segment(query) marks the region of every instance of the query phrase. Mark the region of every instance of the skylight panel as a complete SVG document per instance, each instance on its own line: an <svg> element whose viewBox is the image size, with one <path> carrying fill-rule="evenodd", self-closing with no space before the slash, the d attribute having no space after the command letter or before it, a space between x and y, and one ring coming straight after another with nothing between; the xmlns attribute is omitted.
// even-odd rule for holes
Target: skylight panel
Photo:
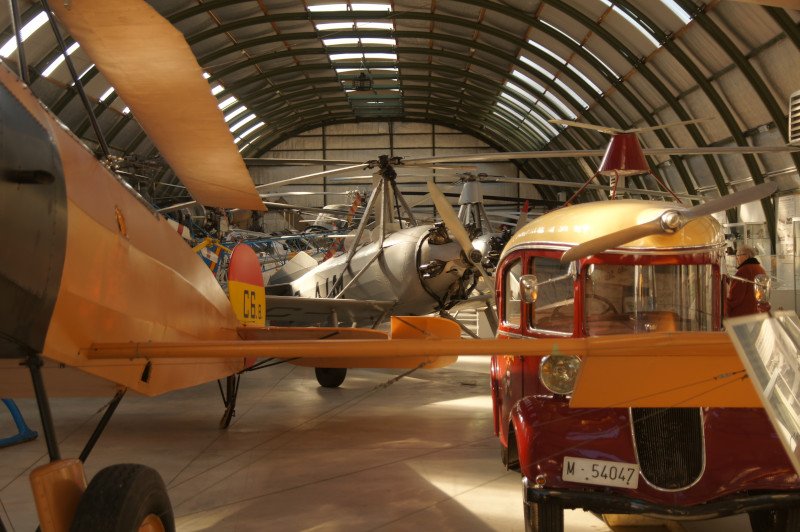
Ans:
<svg viewBox="0 0 800 532"><path fill-rule="evenodd" d="M546 47L532 40L529 40L528 43L532 46L543 52L548 55L554 59L562 65L566 63L561 57Z"/></svg>
<svg viewBox="0 0 800 532"><path fill-rule="evenodd" d="M90 65L79 75L78 76L78 80L80 80L90 71L95 67L94 63ZM76 82L74 82L70 84L70 86L74 86Z"/></svg>
<svg viewBox="0 0 800 532"><path fill-rule="evenodd" d="M341 38L322 39L324 46L331 46L352 45L360 43L358 37L345 37Z"/></svg>
<svg viewBox="0 0 800 532"><path fill-rule="evenodd" d="M308 11L313 12L340 12L347 11L347 4L343 3L337 4L326 4L320 5L308 6Z"/></svg>
<svg viewBox="0 0 800 532"><path fill-rule="evenodd" d="M367 59L392 60L395 61L397 60L397 54L393 53L381 53L371 52L369 53L365 53L364 56Z"/></svg>
<svg viewBox="0 0 800 532"><path fill-rule="evenodd" d="M553 109L540 100L536 105L538 109L542 110L548 115L550 119L560 119ZM555 128L553 128L556 132Z"/></svg>
<svg viewBox="0 0 800 532"><path fill-rule="evenodd" d="M48 18L46 13L42 11L21 28L20 33L20 37L23 42L43 25L47 22ZM17 48L16 36L13 35L0 49L0 56L7 59Z"/></svg>
<svg viewBox="0 0 800 532"><path fill-rule="evenodd" d="M129 107L125 107L122 111L122 113L126 115L130 113L130 109Z"/></svg>
<svg viewBox="0 0 800 532"><path fill-rule="evenodd" d="M329 57L332 61L338 61L358 59L362 59L362 53L340 53L338 54L330 54Z"/></svg>
<svg viewBox="0 0 800 532"><path fill-rule="evenodd" d="M604 67L616 78L620 77L606 62L602 61L599 57L586 47L584 46L584 50L600 63Z"/></svg>
<svg viewBox="0 0 800 532"><path fill-rule="evenodd" d="M557 97L551 93L544 93L544 97L551 103L561 110L563 114L571 119L576 119L577 115L568 107Z"/></svg>
<svg viewBox="0 0 800 532"><path fill-rule="evenodd" d="M539 20L545 25L551 28L567 38L576 44L580 45L579 41L569 35L554 25L544 20Z"/></svg>
<svg viewBox="0 0 800 532"><path fill-rule="evenodd" d="M534 132L543 139L548 140L556 135L550 135L546 133L542 130L530 119L526 119L523 123L524 126L528 128Z"/></svg>
<svg viewBox="0 0 800 532"><path fill-rule="evenodd" d="M559 79L555 77L554 82L566 92L582 106L585 108L589 107L587 103L574 91L565 83Z"/></svg>
<svg viewBox="0 0 800 532"><path fill-rule="evenodd" d="M678 17L684 24L688 24L692 20L691 16L673 0L660 0L662 4L666 7Z"/></svg>
<svg viewBox="0 0 800 532"><path fill-rule="evenodd" d="M514 110L501 102L497 102L496 106L505 110L512 115L517 118L521 121L523 121L525 117Z"/></svg>
<svg viewBox="0 0 800 532"><path fill-rule="evenodd" d="M231 126L230 130L232 133L240 129L252 121L256 118L256 114L251 114L246 117L232 126Z"/></svg>
<svg viewBox="0 0 800 532"><path fill-rule="evenodd" d="M319 23L315 26L318 31L334 30L353 29L353 22L335 22L333 23Z"/></svg>
<svg viewBox="0 0 800 532"><path fill-rule="evenodd" d="M65 56L61 53L42 73L42 77L49 77L65 60ZM75 42L67 48L67 55L70 55L76 50L80 47L79 43Z"/></svg>
<svg viewBox="0 0 800 532"><path fill-rule="evenodd" d="M234 140L237 142L251 133L265 125L265 122L261 121L256 124L245 131L239 135L238 139Z"/></svg>
<svg viewBox="0 0 800 532"><path fill-rule="evenodd" d="M223 110L229 107L238 101L234 96L229 96L228 98L219 103L218 108L222 110Z"/></svg>
<svg viewBox="0 0 800 532"><path fill-rule="evenodd" d="M391 6L387 4L363 3L353 3L351 5L353 11L380 11L391 12Z"/></svg>
<svg viewBox="0 0 800 532"><path fill-rule="evenodd" d="M532 60L524 56L520 56L520 60L521 60L525 63L548 79L552 79L554 76L549 71L542 67Z"/></svg>
<svg viewBox="0 0 800 532"><path fill-rule="evenodd" d="M221 92L224 91L224 87L223 87L220 85L216 85L211 88L211 94L215 96Z"/></svg>
<svg viewBox="0 0 800 532"><path fill-rule="evenodd" d="M111 95L114 91L114 87L109 87L99 98L99 102L104 102L107 98L111 96Z"/></svg>
<svg viewBox="0 0 800 532"><path fill-rule="evenodd" d="M395 39L391 38L381 38L368 37L361 38L361 44L376 44L383 45L396 46L397 44Z"/></svg>
<svg viewBox="0 0 800 532"><path fill-rule="evenodd" d="M660 43L655 38L652 34L644 25L644 23L631 16L628 12L613 4L608 0L599 0L607 6L611 7L613 11L620 15L622 17L653 44L656 48L660 47Z"/></svg>
<svg viewBox="0 0 800 532"><path fill-rule="evenodd" d="M203 72L202 75L204 79L208 79L212 76L206 72Z"/></svg>
<svg viewBox="0 0 800 532"><path fill-rule="evenodd" d="M540 93L544 93L545 89L540 85L524 74L518 71L514 70L512 73L513 76L523 81L535 89Z"/></svg>
<svg viewBox="0 0 800 532"><path fill-rule="evenodd" d="M394 27L393 23L373 22L360 22L360 21L356 23L357 28L362 29L376 29L393 30Z"/></svg>
<svg viewBox="0 0 800 532"><path fill-rule="evenodd" d="M359 71L362 69L358 68L339 68L335 69L338 74L351 72L355 71Z"/></svg>
<svg viewBox="0 0 800 532"><path fill-rule="evenodd" d="M229 121L247 110L246 106L242 105L224 117L225 122L229 122Z"/></svg>
<svg viewBox="0 0 800 532"><path fill-rule="evenodd" d="M572 64L567 64L567 68L577 75L595 91L599 95L603 93L598 86L591 81L591 80Z"/></svg>
<svg viewBox="0 0 800 532"><path fill-rule="evenodd" d="M500 95L503 98L510 101L527 112L530 112L531 110L529 106L521 102L506 92L501 92Z"/></svg>

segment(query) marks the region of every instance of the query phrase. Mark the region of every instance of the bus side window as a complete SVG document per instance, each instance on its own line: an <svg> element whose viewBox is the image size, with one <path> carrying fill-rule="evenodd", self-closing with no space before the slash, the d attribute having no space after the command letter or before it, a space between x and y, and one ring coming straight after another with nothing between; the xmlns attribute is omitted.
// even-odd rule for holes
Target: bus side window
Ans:
<svg viewBox="0 0 800 532"><path fill-rule="evenodd" d="M505 271L504 288L504 312L503 321L509 325L518 328L521 324L521 306L520 287L519 280L522 274L522 261L518 259Z"/></svg>
<svg viewBox="0 0 800 532"><path fill-rule="evenodd" d="M557 259L542 257L535 257L532 266L532 272L537 276L538 290L538 297L531 309L530 320L530 326L538 330L562 333L572 333L574 328L574 277L569 274L569 264L563 264Z"/></svg>

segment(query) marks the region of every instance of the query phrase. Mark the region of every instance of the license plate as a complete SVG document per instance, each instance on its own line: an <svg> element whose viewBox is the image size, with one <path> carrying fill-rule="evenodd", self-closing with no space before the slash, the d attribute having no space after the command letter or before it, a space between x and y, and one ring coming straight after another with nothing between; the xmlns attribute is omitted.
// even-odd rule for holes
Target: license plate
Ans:
<svg viewBox="0 0 800 532"><path fill-rule="evenodd" d="M589 484L636 489L638 485L639 473L639 468L638 464L587 459L574 457L565 457L563 463L562 480Z"/></svg>

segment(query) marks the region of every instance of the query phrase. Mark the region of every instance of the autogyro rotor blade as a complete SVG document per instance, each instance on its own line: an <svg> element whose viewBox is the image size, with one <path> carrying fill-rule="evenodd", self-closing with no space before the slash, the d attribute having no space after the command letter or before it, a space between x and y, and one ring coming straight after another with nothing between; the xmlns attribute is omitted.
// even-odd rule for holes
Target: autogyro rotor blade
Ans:
<svg viewBox="0 0 800 532"><path fill-rule="evenodd" d="M704 118L672 122L666 124L662 124L654 126L647 126L625 130L611 127L573 121L557 119L548 120L549 123L553 124L569 126L593 130L608 134L629 133L637 133L662 129L674 126L692 124L702 122L709 119Z"/></svg>
<svg viewBox="0 0 800 532"><path fill-rule="evenodd" d="M694 219L722 211L769 196L777 190L777 183L765 183L715 199L704 204L684 209L667 209L657 218L646 223L626 228L580 244L562 254L561 262L568 262L592 255L650 235L665 233L670 234L680 230L685 224Z"/></svg>

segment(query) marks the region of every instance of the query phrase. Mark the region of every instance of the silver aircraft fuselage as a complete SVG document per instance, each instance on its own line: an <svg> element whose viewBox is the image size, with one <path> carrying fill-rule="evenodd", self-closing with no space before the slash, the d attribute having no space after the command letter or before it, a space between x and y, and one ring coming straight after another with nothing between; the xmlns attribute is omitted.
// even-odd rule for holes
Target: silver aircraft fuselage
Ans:
<svg viewBox="0 0 800 532"><path fill-rule="evenodd" d="M347 254L327 260L291 283L293 295L310 298L338 297L348 299L395 301L396 305L392 310L392 314L424 315L437 311L449 292L463 282L468 282L469 269L458 244L452 241L440 244L429 243L428 233L432 226L426 225L399 230L387 236L382 243L376 241L363 246L356 251L348 267L345 266ZM436 274L425 278L419 266L436 262L440 271ZM383 251L375 258L381 247ZM338 281L338 288L333 289ZM357 276L355 282L349 283Z"/></svg>

